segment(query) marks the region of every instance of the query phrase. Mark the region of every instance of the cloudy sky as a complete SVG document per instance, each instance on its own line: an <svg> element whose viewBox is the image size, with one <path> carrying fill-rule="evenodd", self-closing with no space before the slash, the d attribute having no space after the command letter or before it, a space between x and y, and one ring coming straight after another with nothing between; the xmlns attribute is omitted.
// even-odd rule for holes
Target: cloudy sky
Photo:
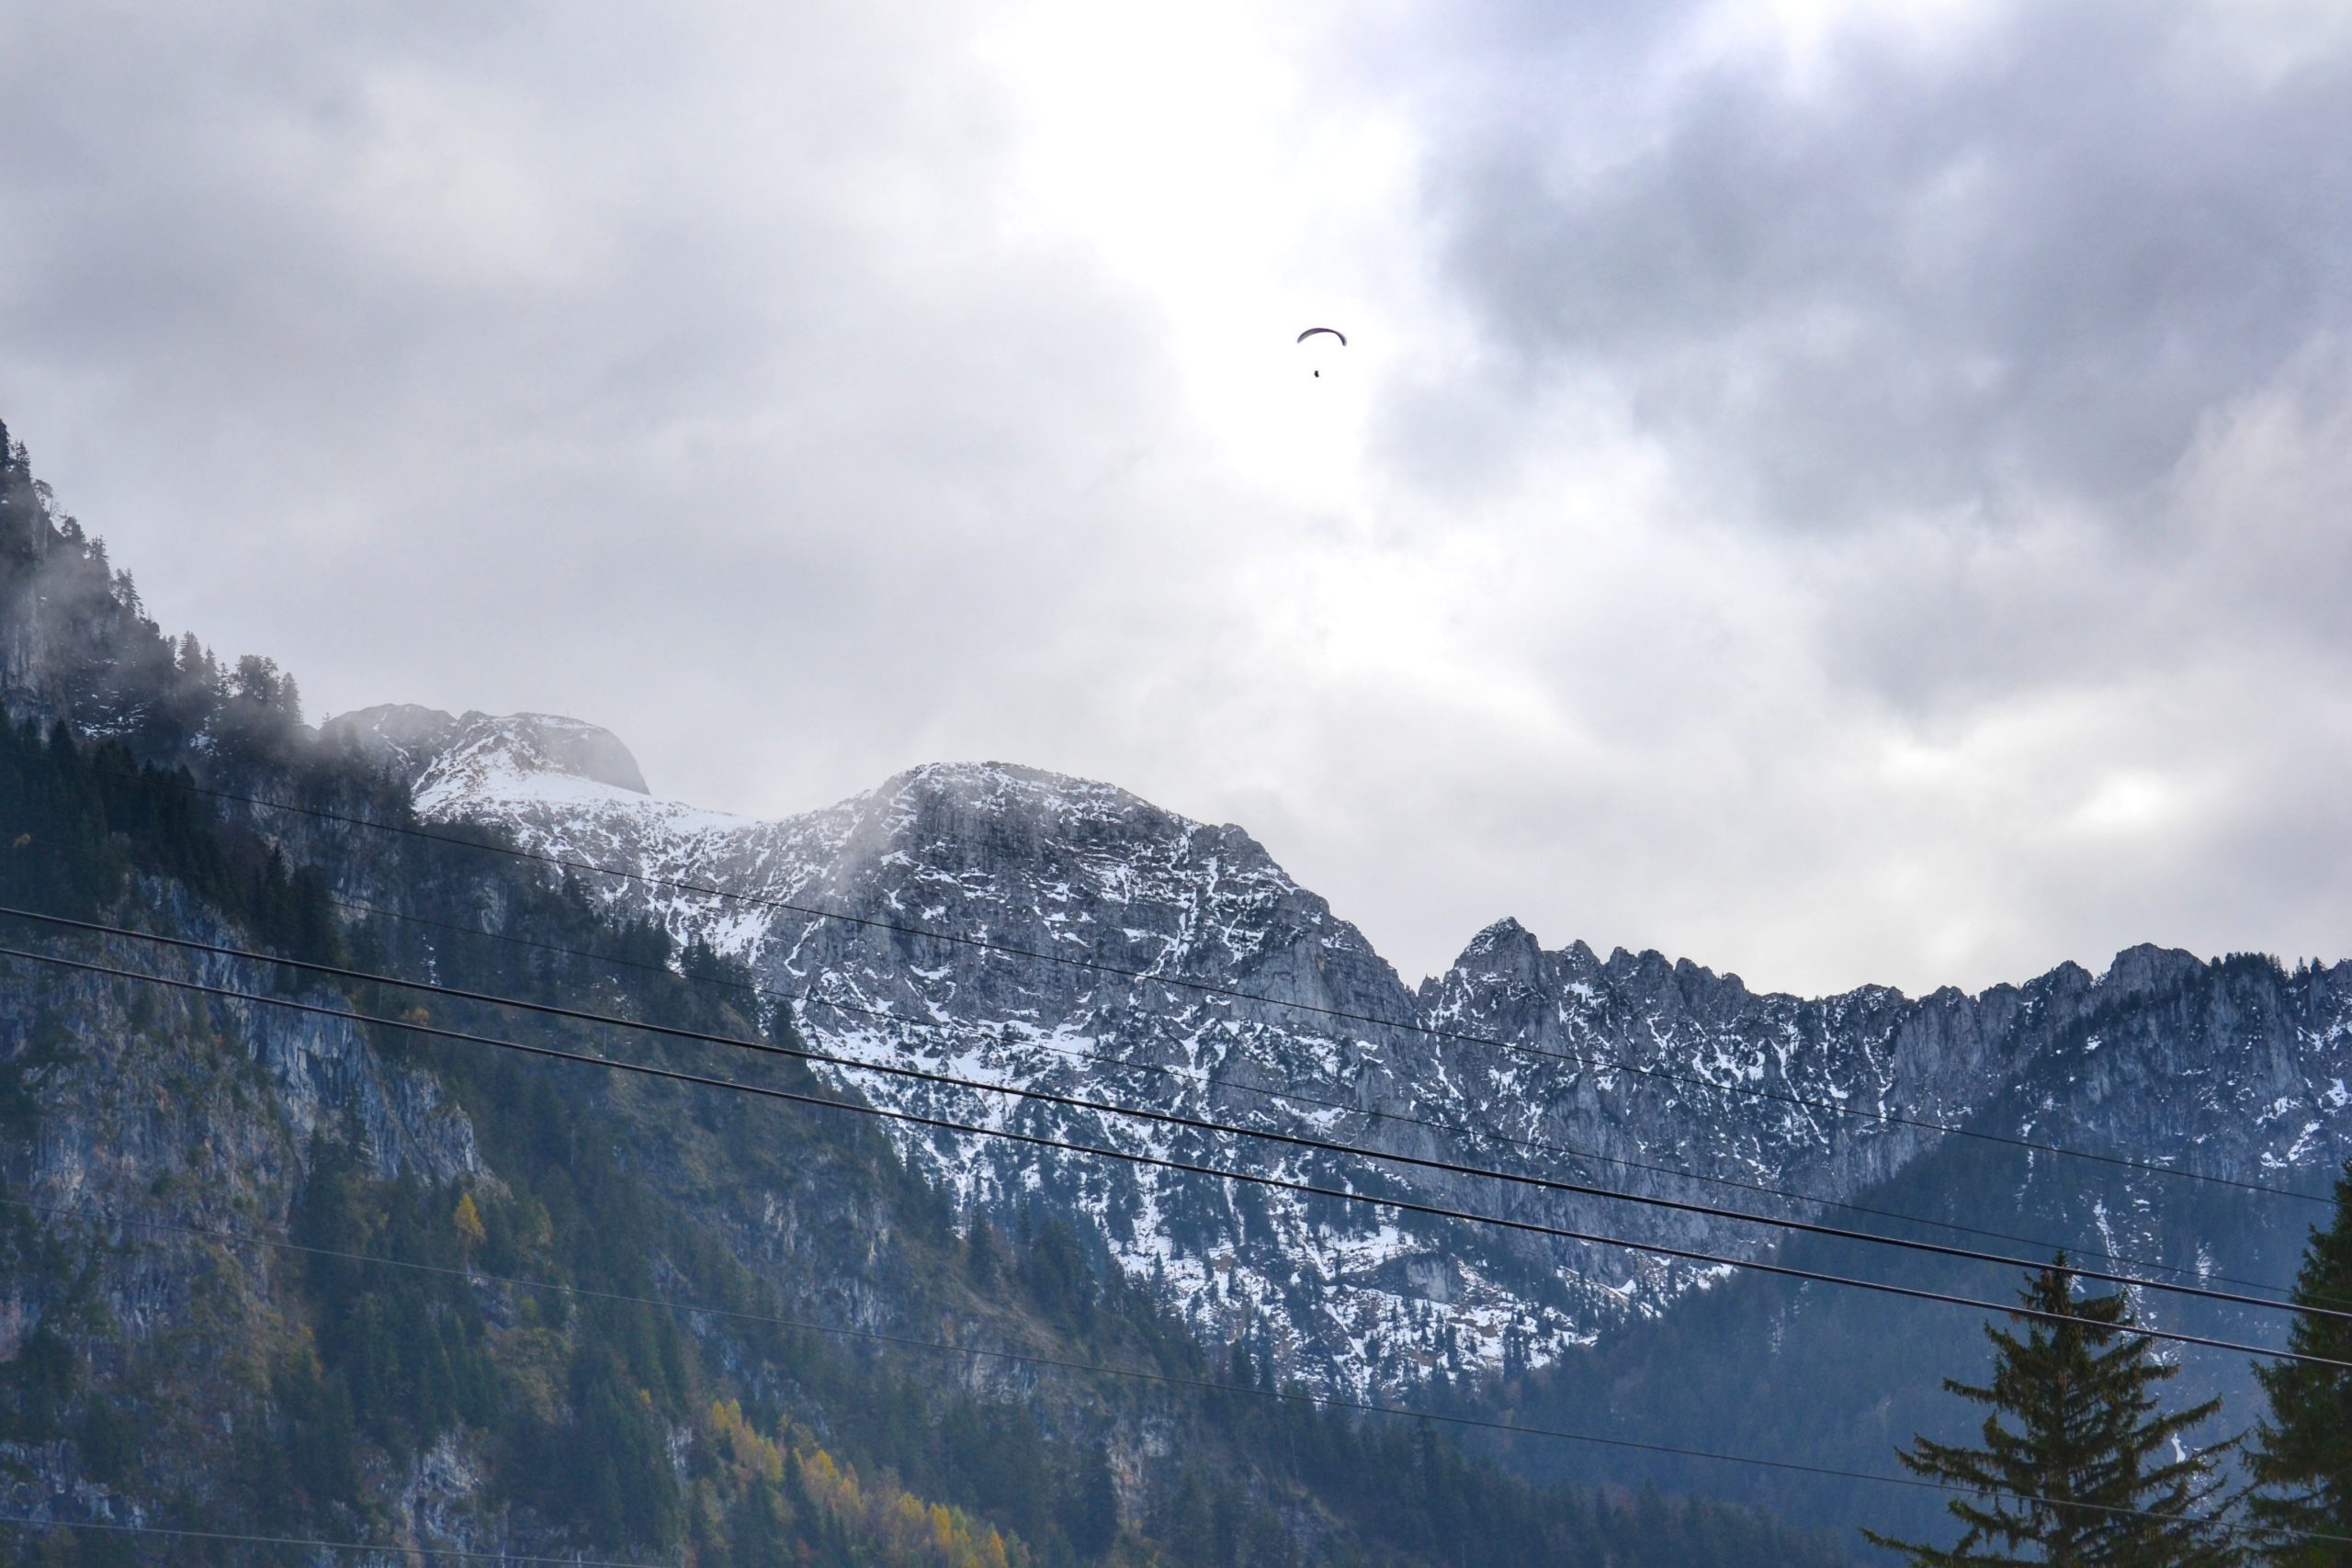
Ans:
<svg viewBox="0 0 2352 1568"><path fill-rule="evenodd" d="M2346 957L2352 933L2352 10L2332 0L1531 5L1510 0L1106 7L1091 0L685 6L413 4L14 6L0 14L0 413L167 626L290 666L314 716L387 700L577 715L621 733L661 793L760 815L820 806L923 760L1001 758L1112 780L1191 816L1241 822L1415 976L1507 913L1549 942L1658 947L1776 987L1982 986L2141 942ZM1292 335L1324 321L1352 337L1315 379Z"/></svg>

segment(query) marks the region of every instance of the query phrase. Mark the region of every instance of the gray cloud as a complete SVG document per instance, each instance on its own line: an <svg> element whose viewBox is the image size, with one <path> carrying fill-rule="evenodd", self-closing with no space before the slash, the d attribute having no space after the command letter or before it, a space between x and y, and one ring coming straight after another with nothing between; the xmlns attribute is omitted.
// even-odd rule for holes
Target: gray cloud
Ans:
<svg viewBox="0 0 2352 1568"><path fill-rule="evenodd" d="M1617 87L1589 106L1555 55L1538 51L1497 122L1468 116L1433 161L1430 189L1452 240L1449 266L1498 344L1547 372L1600 375L1736 503L1788 526L1842 525L1955 507L1998 514L2057 500L2119 508L2145 498L2215 406L2259 389L2352 309L2352 47L2337 37L2283 65L2248 52L2266 18L2233 8L2235 59L2199 9L2081 1L2004 8L1941 49L1892 32L1846 32L1799 82L1751 55L1651 66L1645 95ZM1545 117L1529 107L1545 86L1557 108Z"/></svg>
<svg viewBox="0 0 2352 1568"><path fill-rule="evenodd" d="M1155 350L1114 288L1077 260L1000 239L986 193L1002 178L1000 109L960 56L970 18L936 9L780 16L752 6L661 19L631 7L552 6L481 18L393 9L288 28L274 8L114 21L80 10L28 19L6 95L6 175L12 248L0 297L12 414L67 494L141 574L157 612L225 642L277 649L329 704L408 694L455 705L571 706L632 730L677 787L776 806L712 753L780 713L789 731L880 707L912 728L776 788L845 791L918 757L920 710L971 676L967 648L1035 645L1038 600L1085 601L1088 583L1150 526L1115 481L1150 443Z"/></svg>
<svg viewBox="0 0 2352 1568"><path fill-rule="evenodd" d="M2344 320L2352 36L2085 3L1989 12L1925 34L1840 22L1803 60L1724 36L1714 6L1410 6L1234 40L1295 73L1299 144L1336 148L1390 120L1419 163L1419 206L1348 211L1328 231L1430 297L1368 301L1355 364L1378 370L1360 508L1234 457L1184 389L1204 338L1182 292L1091 231L1097 202L1044 222L1028 197L1023 88L981 60L994 6L481 6L32 8L0 25L0 412L170 626L281 659L322 709L391 700L578 714L626 737L658 791L742 811L806 809L924 760L997 757L1111 779L1197 817L1241 821L1413 972L1506 912L1556 942L1652 943L1777 985L1989 983L2150 938L2199 947L2352 952L2352 833L2325 786L2352 762L2352 653L2337 623L2352 577L2352 324ZM1212 241L1191 254L1211 269L1292 243L1254 227L1300 193L1218 189L1185 194ZM1204 147L1238 123L1214 83L1196 96ZM1053 67L1129 78L1158 62L1117 51Z"/></svg>

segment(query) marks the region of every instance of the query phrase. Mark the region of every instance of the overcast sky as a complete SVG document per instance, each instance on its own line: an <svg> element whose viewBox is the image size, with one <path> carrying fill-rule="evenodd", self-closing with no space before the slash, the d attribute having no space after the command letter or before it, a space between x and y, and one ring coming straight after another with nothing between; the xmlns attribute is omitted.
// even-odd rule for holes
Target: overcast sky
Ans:
<svg viewBox="0 0 2352 1568"><path fill-rule="evenodd" d="M1993 984L2141 942L2340 958L2352 939L2352 9L2338 3L1673 3L1041 4L17 6L0 11L0 413L167 626L290 667L313 716L382 701L576 715L621 734L661 794L763 816L815 807L925 760L1005 759L1109 780L1191 816L1241 823L1415 977L1507 913L1553 944L1655 946L1778 988ZM1294 333L1327 322L1351 336L1316 379Z"/></svg>

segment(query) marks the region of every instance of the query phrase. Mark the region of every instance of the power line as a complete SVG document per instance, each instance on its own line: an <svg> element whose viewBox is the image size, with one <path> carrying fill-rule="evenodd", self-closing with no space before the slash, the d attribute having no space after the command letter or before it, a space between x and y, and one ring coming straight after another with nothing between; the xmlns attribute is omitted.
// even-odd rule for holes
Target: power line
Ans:
<svg viewBox="0 0 2352 1568"><path fill-rule="evenodd" d="M179 784L199 795L537 863L562 869L710 897L1042 962L1062 964L1114 976L1478 1046L1731 1094L1806 1109L2133 1169L2154 1175L2214 1184L2327 1206L2332 1198L2251 1180L2183 1169L2150 1162L1738 1084L1722 1084L1702 1077L1575 1052L1551 1051L1521 1043L1304 1001L1270 997L1210 981L1130 968L1073 954L1030 949L965 933L944 931L648 873L618 869L506 844L479 841L408 824L388 822L270 798L240 795L179 779Z"/></svg>
<svg viewBox="0 0 2352 1568"><path fill-rule="evenodd" d="M1281 1190L1592 1245L1617 1247L1682 1260L1883 1293L1891 1296L2052 1321L2077 1321L2063 1314L1942 1292L1577 1230L1533 1221L1451 1209L1443 1206L1091 1145L1071 1143L1005 1128L990 1128L895 1108L860 1104L781 1089L398 1020L0 945L0 955L65 968L445 1039L812 1106L1197 1176L1212 1177ZM2352 1362L2142 1325L2130 1325L2115 1332L2268 1359L2297 1361L2352 1372Z"/></svg>
<svg viewBox="0 0 2352 1568"><path fill-rule="evenodd" d="M1435 1422L1460 1427L1555 1439L1842 1480L2064 1506L2171 1523L2189 1522L2179 1515L2008 1492L1980 1492L1951 1483L1671 1445L1462 1415L1430 1412L1294 1389L1278 1389L1080 1361L1022 1351L969 1346L661 1297L653 1297L299 1243L290 1239L132 1218L111 1213L0 1198L0 1203L58 1216L93 1218L119 1224L382 1267L403 1269L472 1283L485 1282L833 1336L890 1346L1204 1391L1220 1395L1240 1394L1364 1415ZM2275 1532L2290 1539L2352 1544L2352 1538L2295 1531ZM2248 1528L2209 1518L2195 1519L2235 1531Z"/></svg>
<svg viewBox="0 0 2352 1568"><path fill-rule="evenodd" d="M2282 1296L2286 1292L2278 1285L2091 1247L2015 1235L1673 1166L1635 1160L1565 1145L1383 1110L1366 1110L1352 1102L1220 1077L1204 1069L1134 1059L1029 1039L1023 1046L1126 1072L1172 1077L1276 1100L1362 1114L1372 1120L1439 1132L1540 1154L1585 1160L1912 1224L2128 1267L2220 1281ZM795 993L718 975L655 964L425 917L330 892L331 900L350 911L421 927L752 994L801 1008L819 1007L939 1034L946 1033L945 1024L810 992Z"/></svg>
<svg viewBox="0 0 2352 1568"><path fill-rule="evenodd" d="M383 986L602 1027L632 1029L692 1043L758 1053L1215 1134L1249 1138L1318 1153L1357 1156L1454 1175L1849 1241L1857 1241L1938 1257L2030 1271L2041 1266L2033 1259L1792 1219L1781 1219L1687 1200L1625 1192L1587 1182L1490 1168L1425 1156L1366 1148L1299 1134L1244 1127L1182 1114L889 1064L865 1062L791 1046L356 969L0 905L1 916L252 963L269 964L358 984ZM2085 1279L2268 1310L2352 1320L2348 1312L2093 1269L2075 1269Z"/></svg>
<svg viewBox="0 0 2352 1568"><path fill-rule="evenodd" d="M394 1556L514 1564L548 1565L552 1568L669 1568L665 1565L571 1556L526 1555L510 1552L473 1551L397 1542L357 1542L271 1536L114 1522L43 1519L30 1516L0 1513L0 1524L48 1530L89 1530L232 1544L271 1545L317 1551L368 1552Z"/></svg>
<svg viewBox="0 0 2352 1568"><path fill-rule="evenodd" d="M1962 1235L2012 1243L2054 1254L2231 1284L2267 1293L2253 1296L2075 1267L2082 1278L2170 1292L2254 1307L2304 1312L2321 1310L2284 1300L2288 1287L2067 1243L2042 1240L1723 1177L1438 1121L1359 1107L1351 1102L1254 1086L1191 1069L1030 1042L1038 1048L1131 1071L1147 1072L1298 1103L1360 1114L1370 1121L1444 1133L1542 1154L1670 1177ZM1308 1140L1315 1146L1460 1172L1649 1206L1661 1206L1830 1236L1971 1259L2031 1268L2039 1262L1887 1235L1731 1210L1684 1201L1387 1152L1359 1144ZM949 1025L816 995L789 999L946 1036ZM917 1071L811 1052L808 1058L858 1070L895 1074ZM1028 1098L1047 1098L1048 1092L932 1075L944 1082ZM1208 1123L1244 1136L1284 1136L1249 1128ZM1125 1116L1148 1114L1122 1107L1099 1107ZM2350 1311L2326 1314L2352 1318Z"/></svg>

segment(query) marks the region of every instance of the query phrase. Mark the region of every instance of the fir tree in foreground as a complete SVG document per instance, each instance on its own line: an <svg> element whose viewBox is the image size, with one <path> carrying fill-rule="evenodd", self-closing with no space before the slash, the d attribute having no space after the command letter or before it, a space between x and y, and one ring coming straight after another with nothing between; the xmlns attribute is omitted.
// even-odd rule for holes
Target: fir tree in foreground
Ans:
<svg viewBox="0 0 2352 1568"><path fill-rule="evenodd" d="M2022 1335L1987 1325L1996 1353L1992 1378L1983 1388L1947 1378L1947 1390L1988 1409L1977 1448L1918 1438L1897 1458L1913 1473L1967 1491L1947 1506L1967 1529L1951 1548L1899 1541L1865 1530L1873 1543L1899 1551L1915 1565L2042 1562L2074 1568L2194 1568L2236 1562L2228 1534L2205 1518L2202 1507L2222 1486L2208 1454L2176 1446L2176 1438L2216 1414L2219 1399L2172 1415L2162 1412L2155 1391L2178 1370L2154 1359L2146 1337L2117 1332L2132 1324L2121 1294L2078 1298L2064 1255L2030 1277L2020 1297L2027 1310Z"/></svg>
<svg viewBox="0 0 2352 1568"><path fill-rule="evenodd" d="M2271 1408L2253 1435L2249 1467L2256 1489L2248 1499L2256 1521L2278 1534L2263 1552L2268 1562L2301 1565L2352 1565L2352 1543L2308 1539L2312 1536L2352 1537L2352 1372L2308 1362L2281 1360L2256 1370ZM2296 1306L2341 1312L2352 1308L2352 1163L2335 1183L2334 1217L2326 1231L2314 1229L2292 1293ZM2300 1313L2291 1326L2289 1348L2298 1353L2339 1361L2352 1360L2352 1320Z"/></svg>

